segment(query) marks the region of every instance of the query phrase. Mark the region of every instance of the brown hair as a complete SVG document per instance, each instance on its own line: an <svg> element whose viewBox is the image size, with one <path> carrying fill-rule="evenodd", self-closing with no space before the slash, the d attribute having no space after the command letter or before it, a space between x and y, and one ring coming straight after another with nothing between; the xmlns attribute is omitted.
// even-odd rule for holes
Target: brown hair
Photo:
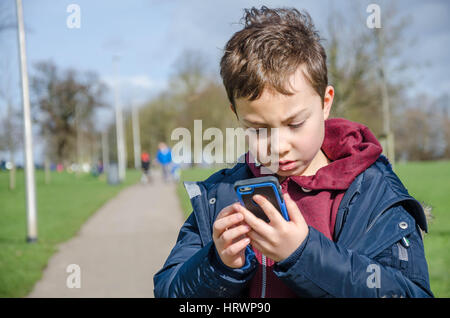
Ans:
<svg viewBox="0 0 450 318"><path fill-rule="evenodd" d="M323 101L326 88L328 84L326 60L326 53L320 42L321 40L308 13L299 11L293 8L285 8L271 9L263 5L260 9L254 8L246 9L243 18L245 24L243 29L235 33L225 46L224 53L220 63L222 79L229 99L235 109L235 100L239 98L246 98L252 101L260 97L263 89L267 87L285 95L293 95L292 91L286 87L290 76L300 67L304 65L303 74Z"/></svg>

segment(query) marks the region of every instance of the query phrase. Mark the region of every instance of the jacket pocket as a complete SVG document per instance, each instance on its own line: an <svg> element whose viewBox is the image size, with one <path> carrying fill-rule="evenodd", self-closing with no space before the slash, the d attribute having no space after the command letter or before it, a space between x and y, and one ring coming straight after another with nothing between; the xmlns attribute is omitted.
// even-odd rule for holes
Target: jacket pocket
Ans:
<svg viewBox="0 0 450 318"><path fill-rule="evenodd" d="M414 281L418 280L428 282L428 272L422 243L418 233L414 231L412 231L390 246L382 251L373 258L376 261L385 266L389 266L398 270L406 277Z"/></svg>
<svg viewBox="0 0 450 318"><path fill-rule="evenodd" d="M408 239L405 237L392 246L393 254L393 267L394 267L402 272L405 276L409 277L411 275L410 266L409 266L411 261L412 263L411 256L409 251L409 247L405 247L403 241Z"/></svg>
<svg viewBox="0 0 450 318"><path fill-rule="evenodd" d="M429 289L429 282L428 267L425 255L423 242L420 231L419 227L415 227L417 229L405 237L406 241L402 241L398 242L398 247L396 256L398 266L406 276L415 281L426 282L425 288Z"/></svg>

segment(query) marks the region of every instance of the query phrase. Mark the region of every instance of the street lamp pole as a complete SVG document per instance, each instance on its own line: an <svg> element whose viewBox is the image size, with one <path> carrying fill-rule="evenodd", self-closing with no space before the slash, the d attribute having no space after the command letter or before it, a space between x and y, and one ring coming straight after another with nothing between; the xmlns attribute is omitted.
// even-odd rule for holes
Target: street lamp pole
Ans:
<svg viewBox="0 0 450 318"><path fill-rule="evenodd" d="M115 114L116 124L117 144L118 166L118 174L120 182L124 181L126 172L126 160L125 153L124 132L122 111L119 99L119 88L118 65L119 56L114 54L113 60L115 76L114 98L115 104Z"/></svg>
<svg viewBox="0 0 450 318"><path fill-rule="evenodd" d="M108 175L109 167L109 150L108 135L108 131L106 127L102 132L101 134L102 146L102 154L103 170L105 173L105 175Z"/></svg>
<svg viewBox="0 0 450 318"><path fill-rule="evenodd" d="M140 134L139 129L140 131L138 109L136 105L132 105L132 121L133 135L134 157L135 165L135 169L139 169L140 167L140 155L141 151L140 140Z"/></svg>
<svg viewBox="0 0 450 318"><path fill-rule="evenodd" d="M22 0L16 0L18 39L19 48L22 94L24 130L25 171L26 187L27 228L27 242L37 242L37 217L36 200L35 177L33 154L32 128L31 121L28 78L26 60L25 36L23 19Z"/></svg>

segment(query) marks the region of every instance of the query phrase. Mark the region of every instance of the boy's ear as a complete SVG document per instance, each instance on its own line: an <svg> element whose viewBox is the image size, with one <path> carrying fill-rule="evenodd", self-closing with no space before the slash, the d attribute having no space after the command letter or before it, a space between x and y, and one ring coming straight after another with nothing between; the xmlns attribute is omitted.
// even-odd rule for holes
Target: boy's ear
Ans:
<svg viewBox="0 0 450 318"><path fill-rule="evenodd" d="M328 119L331 109L334 97L334 90L333 86L327 86L325 93L323 105L324 120Z"/></svg>

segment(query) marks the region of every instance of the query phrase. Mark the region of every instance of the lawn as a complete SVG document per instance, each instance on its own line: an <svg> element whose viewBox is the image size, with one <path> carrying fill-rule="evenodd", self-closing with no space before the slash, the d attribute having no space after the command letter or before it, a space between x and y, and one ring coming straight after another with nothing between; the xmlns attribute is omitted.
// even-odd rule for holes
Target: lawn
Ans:
<svg viewBox="0 0 450 318"><path fill-rule="evenodd" d="M120 185L114 186L108 185L104 178L98 178L88 174L77 176L73 174L52 172L50 184L45 184L43 171L37 170L36 174L38 233L38 242L31 244L26 243L26 209L23 171L17 171L17 188L11 192L8 187L8 173L0 170L0 297L24 297L31 291L34 285L41 277L49 258L56 250L58 244L72 238L77 232L85 221L109 199L115 196L121 189L139 181L140 172L132 170L128 171L126 181Z"/></svg>
<svg viewBox="0 0 450 318"><path fill-rule="evenodd" d="M207 179L211 175L216 171L221 169L208 169L195 168L189 169L182 170L180 180L177 186L177 192L180 202L181 207L185 218L187 218L192 211L192 208L189 197L184 187L183 182L186 181L198 181Z"/></svg>
<svg viewBox="0 0 450 318"><path fill-rule="evenodd" d="M436 297L450 297L450 254L448 246L450 246L450 161L444 161L440 162L424 162L398 163L395 167L396 172L410 193L418 200L432 207L432 213L434 218L429 226L429 233L425 235L424 239L425 251L429 269L431 285L432 290ZM182 184L182 181L195 181L204 180L217 169L191 169L182 171L180 182L177 189L184 214L186 218L192 210L188 196Z"/></svg>
<svg viewBox="0 0 450 318"><path fill-rule="evenodd" d="M450 243L450 161L441 161L439 162L424 162L397 164L395 170L408 190L411 195L421 202L432 207L433 220L429 223L429 233L425 235L424 241L426 258L428 263L431 284L431 288L436 297L450 297L450 253L449 249Z"/></svg>

